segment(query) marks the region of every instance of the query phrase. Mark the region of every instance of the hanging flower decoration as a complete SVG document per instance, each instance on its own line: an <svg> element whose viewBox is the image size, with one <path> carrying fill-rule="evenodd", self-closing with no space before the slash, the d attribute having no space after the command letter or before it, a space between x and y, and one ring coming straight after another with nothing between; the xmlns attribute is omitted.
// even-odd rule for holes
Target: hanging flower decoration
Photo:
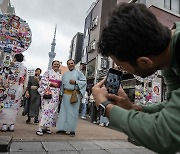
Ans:
<svg viewBox="0 0 180 154"><path fill-rule="evenodd" d="M150 82L156 78L159 74L157 70L155 73L145 78L139 77L141 76L133 75L138 81L143 82Z"/></svg>
<svg viewBox="0 0 180 154"><path fill-rule="evenodd" d="M31 43L31 35L32 37L31 31L28 24L23 20L19 17L15 15L4 14L0 14L0 50L4 52L11 53L15 53L15 54L23 52L26 50L27 50Z"/></svg>

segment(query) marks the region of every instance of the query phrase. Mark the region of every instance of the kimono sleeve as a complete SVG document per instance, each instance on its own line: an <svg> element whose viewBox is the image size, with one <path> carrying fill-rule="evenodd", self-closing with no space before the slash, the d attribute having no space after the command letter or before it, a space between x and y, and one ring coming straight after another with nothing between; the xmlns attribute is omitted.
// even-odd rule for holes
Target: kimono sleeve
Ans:
<svg viewBox="0 0 180 154"><path fill-rule="evenodd" d="M39 83L39 86L38 91L40 95L43 95L45 91L48 87L49 81L49 73L51 72L47 71L46 71L42 77Z"/></svg>
<svg viewBox="0 0 180 154"><path fill-rule="evenodd" d="M77 86L78 84L79 90L82 96L86 95L85 94L87 83L86 78L82 72L80 71L78 71L78 80L76 82Z"/></svg>
<svg viewBox="0 0 180 154"><path fill-rule="evenodd" d="M60 89L60 96L62 96L64 92L64 74L62 77L62 81Z"/></svg>

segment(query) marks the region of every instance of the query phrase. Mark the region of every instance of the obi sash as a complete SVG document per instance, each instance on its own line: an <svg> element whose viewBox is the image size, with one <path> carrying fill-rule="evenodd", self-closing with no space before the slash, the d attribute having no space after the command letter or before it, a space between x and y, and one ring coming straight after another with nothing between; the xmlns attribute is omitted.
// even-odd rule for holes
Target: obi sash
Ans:
<svg viewBox="0 0 180 154"><path fill-rule="evenodd" d="M54 83L58 84L58 87L56 88L60 88L61 86L62 81L58 80L49 79L51 80L48 80L52 83Z"/></svg>

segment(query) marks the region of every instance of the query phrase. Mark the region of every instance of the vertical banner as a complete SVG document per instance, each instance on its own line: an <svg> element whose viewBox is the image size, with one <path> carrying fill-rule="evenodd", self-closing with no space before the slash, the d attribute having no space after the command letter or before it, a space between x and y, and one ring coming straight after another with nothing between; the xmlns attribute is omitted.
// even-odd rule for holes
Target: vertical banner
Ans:
<svg viewBox="0 0 180 154"><path fill-rule="evenodd" d="M162 82L161 84L162 80L161 78L157 78L153 80L152 85L152 102L156 103L157 102L161 102L162 94L161 89L162 91Z"/></svg>

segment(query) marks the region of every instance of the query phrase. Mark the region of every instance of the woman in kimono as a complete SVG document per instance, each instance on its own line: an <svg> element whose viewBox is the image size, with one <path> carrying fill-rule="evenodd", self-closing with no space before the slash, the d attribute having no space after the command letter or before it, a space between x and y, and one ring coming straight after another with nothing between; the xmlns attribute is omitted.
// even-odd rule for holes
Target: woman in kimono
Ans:
<svg viewBox="0 0 180 154"><path fill-rule="evenodd" d="M52 62L52 69L45 72L41 79L40 84L39 82L40 86L38 89L38 91L41 97L41 107L40 116L39 127L37 131L36 130L36 134L42 136L44 133L51 134L50 128L48 127L54 127L56 126L57 114L59 102L59 96L60 92L61 80L62 77L59 71L60 63L60 62L56 60ZM50 97L48 98L44 96L46 92L52 93L52 97L50 99Z"/></svg>
<svg viewBox="0 0 180 154"><path fill-rule="evenodd" d="M14 131L14 126L19 107L20 107L22 95L25 88L27 84L27 70L25 66L24 66L22 62L24 58L23 54L19 53L21 54L16 54L14 57L14 61L10 67L9 65L9 72L8 74L4 76L2 72L2 76L3 76L5 90L4 93L6 93L6 97L3 101L3 108L0 113L0 124L2 124L2 126L1 131L5 132L6 131ZM9 128L8 126L9 124Z"/></svg>
<svg viewBox="0 0 180 154"><path fill-rule="evenodd" d="M31 118L34 117L34 122L35 124L39 123L38 116L39 116L39 112L41 101L40 96L37 90L39 87L39 82L41 78L40 73L41 75L41 70L40 68L36 68L35 73L35 75L34 76L30 76L28 81L27 90L25 94L27 101L27 105L25 105L25 110L28 110L28 120L27 118L26 123L30 123L31 122Z"/></svg>

